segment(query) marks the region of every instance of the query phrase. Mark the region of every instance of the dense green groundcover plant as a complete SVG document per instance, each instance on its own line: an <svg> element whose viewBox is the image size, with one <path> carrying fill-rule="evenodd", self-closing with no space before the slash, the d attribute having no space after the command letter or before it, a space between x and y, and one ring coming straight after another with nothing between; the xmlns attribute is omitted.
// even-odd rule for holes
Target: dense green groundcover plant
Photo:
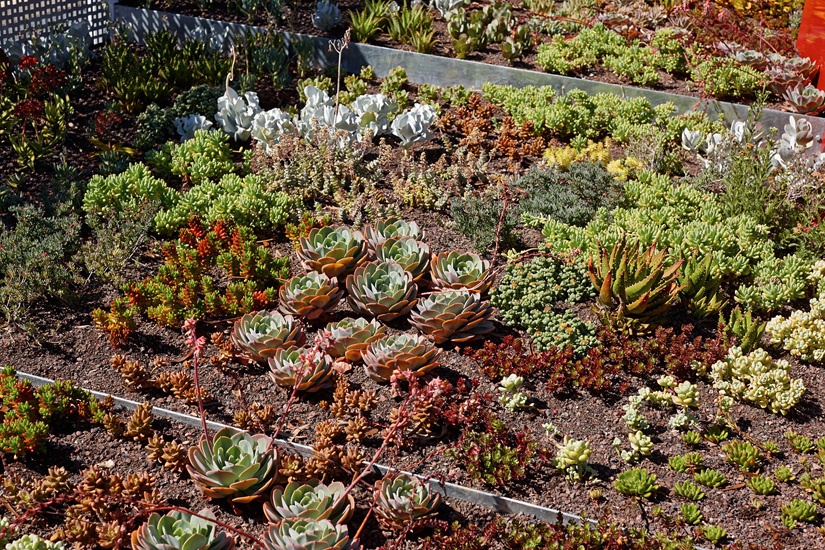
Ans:
<svg viewBox="0 0 825 550"><path fill-rule="evenodd" d="M528 121L532 123L536 134L547 134L564 139L597 139L608 137L619 143L627 142L632 136L644 136L652 129L659 129L665 142L676 146L684 129L698 130L704 133L723 132L725 128L721 123L710 121L705 113L693 113L675 116L676 108L672 103L666 103L653 107L645 97L626 99L614 94L604 93L589 95L582 90L573 90L560 97L551 86L537 87L529 86L522 88L486 83L482 89L487 99L504 109L520 125Z"/></svg>
<svg viewBox="0 0 825 550"><path fill-rule="evenodd" d="M297 218L302 208L299 199L280 191L269 191L261 176L253 174L241 177L233 173L234 165L220 160L217 165L211 162L201 166L211 175L184 193L173 189L163 180L154 176L143 163L132 164L124 173L104 177L97 175L90 180L83 201L83 208L89 216L106 219L119 212L139 214L148 205L157 210L153 225L157 233L172 234L187 223L190 218L196 217L210 224L220 220L232 222L259 230L268 230L278 228ZM185 154L197 163L199 158L195 152L191 151ZM178 146L171 146L173 152L195 139ZM182 160L180 166L185 166L186 162Z"/></svg>
<svg viewBox="0 0 825 550"><path fill-rule="evenodd" d="M695 252L713 255L712 270L728 280L739 283L734 299L749 309L772 311L787 303L804 297L809 287L810 261L793 254L780 258L767 226L759 224L748 212L733 216L725 215L719 198L688 183L674 185L669 177L649 172L641 172L637 180L627 181L624 188L627 205L611 209L601 208L594 219L583 228L568 225L549 218L530 218L527 222L541 228L549 246L559 254L577 249L585 251L585 257L598 250L598 246L611 246L627 234L645 246L656 245L668 248L672 260L690 258Z"/></svg>
<svg viewBox="0 0 825 550"><path fill-rule="evenodd" d="M567 305L588 300L594 296L595 292L587 277L584 267L579 262L565 260L546 255L523 261L510 263L501 282L491 293L491 303L498 308L502 321L509 325L523 327L533 340L539 350L545 350L551 347L562 348L571 345L576 355L581 356L591 347L596 345L595 327L580 320L570 310L560 311ZM561 306L554 311L556 305Z"/></svg>
<svg viewBox="0 0 825 550"><path fill-rule="evenodd" d="M42 208L30 204L10 208L16 219L16 227L7 230L0 222L0 313L8 322L18 322L24 320L31 305L44 297L68 298L71 294L71 284L78 280L78 274L70 262L71 256L77 248L81 225L79 217L61 207L54 216L48 216Z"/></svg>
<svg viewBox="0 0 825 550"><path fill-rule="evenodd" d="M584 226L591 220L598 209L603 207L610 208L615 206L621 201L621 186L601 163L584 161L572 163L566 171L535 167L513 184L526 194L518 201L517 212L531 216L541 216L551 218L570 225Z"/></svg>

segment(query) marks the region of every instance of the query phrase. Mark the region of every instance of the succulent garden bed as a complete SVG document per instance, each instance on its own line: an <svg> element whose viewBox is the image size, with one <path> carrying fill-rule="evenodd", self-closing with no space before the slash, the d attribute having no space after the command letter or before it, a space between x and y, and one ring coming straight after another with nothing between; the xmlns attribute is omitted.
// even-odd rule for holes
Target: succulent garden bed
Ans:
<svg viewBox="0 0 825 550"><path fill-rule="evenodd" d="M816 92L817 69L811 61L795 57L795 38L801 16L802 3L772 3L761 10L746 5L690 2L649 5L643 2L574 3L568 2L483 2L449 1L415 4L385 2L293 3L255 1L209 2L190 0L164 0L147 3L125 1L123 5L255 25L340 39L345 29L351 29L353 41L412 51L578 77L612 84L638 86L683 95L749 104L766 87L769 107L796 113L818 115L825 105L825 96Z"/></svg>
<svg viewBox="0 0 825 550"><path fill-rule="evenodd" d="M4 321L0 365L64 382L34 391L5 370L0 379L5 415L0 438L11 541L29 533L69 546L155 548L164 528L197 549L200 533L216 547L341 548L356 540L366 548L552 548L554 544L633 548L718 545L797 548L820 546L825 489L825 424L821 410L825 252L822 163L809 121L795 117L773 135L759 124L761 103L733 125L638 98L487 84L481 91L410 84L402 67L378 79L368 67L356 74L313 68L311 50L291 56L278 35L247 37L231 53L160 30L135 45L125 33L93 52L70 34L9 50L0 63L0 162L4 168L0 238L0 308ZM563 527L496 514L437 495L412 477L375 474L374 463L600 521L598 526ZM149 415L150 404L246 431L201 430ZM133 413L94 401L77 386L146 403ZM273 449L274 437L310 447L310 457ZM334 40L336 54L349 46Z"/></svg>

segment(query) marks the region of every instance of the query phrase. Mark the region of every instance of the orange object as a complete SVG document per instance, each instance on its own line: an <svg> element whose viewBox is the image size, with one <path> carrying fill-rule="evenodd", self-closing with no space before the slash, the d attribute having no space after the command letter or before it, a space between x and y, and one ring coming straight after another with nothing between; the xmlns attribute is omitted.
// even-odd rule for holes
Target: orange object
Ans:
<svg viewBox="0 0 825 550"><path fill-rule="evenodd" d="M825 77L821 74L825 65L825 0L806 0L805 3L797 41L797 49L802 57L808 57L817 62L820 69L820 76L818 80L818 89L825 91Z"/></svg>

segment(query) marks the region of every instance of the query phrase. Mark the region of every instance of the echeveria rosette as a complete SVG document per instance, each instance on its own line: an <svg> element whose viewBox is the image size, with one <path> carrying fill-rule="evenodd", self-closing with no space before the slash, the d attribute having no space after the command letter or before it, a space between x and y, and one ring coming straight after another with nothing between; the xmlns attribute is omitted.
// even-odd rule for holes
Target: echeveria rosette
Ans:
<svg viewBox="0 0 825 550"><path fill-rule="evenodd" d="M346 287L349 294L347 298L349 305L358 313L376 318L382 322L389 322L408 313L415 304L417 288L413 281L412 274L406 271L398 264L394 262L376 262L368 263L357 268L354 273L348 276L346 283Z"/></svg>
<svg viewBox="0 0 825 550"><path fill-rule="evenodd" d="M351 547L347 526L342 524L335 524L326 519L318 520L306 518L289 518L282 521L268 529L263 540L268 550L347 550Z"/></svg>
<svg viewBox="0 0 825 550"><path fill-rule="evenodd" d="M162 516L154 512L145 523L131 534L132 550L232 550L236 547L234 540L223 531L217 529L216 522L179 511L172 511ZM201 516L214 520L215 516L208 509L197 513Z"/></svg>
<svg viewBox="0 0 825 550"><path fill-rule="evenodd" d="M803 87L802 85L786 90L783 96L787 105L791 107L796 112L802 114L816 115L825 109L825 93L809 83L808 85Z"/></svg>
<svg viewBox="0 0 825 550"><path fill-rule="evenodd" d="M326 350L329 355L336 359L344 359L352 363L362 362L362 353L370 343L384 337L386 333L386 328L375 320L369 321L363 318L355 318L348 317L337 322L329 323L325 329L331 333L331 343Z"/></svg>
<svg viewBox="0 0 825 550"><path fill-rule="evenodd" d="M469 342L493 331L494 326L490 319L492 315L492 308L489 302L481 299L479 294L473 293L465 289L458 290L445 290L421 297L411 314L410 323L426 337L436 344L442 344L449 341L460 343Z"/></svg>
<svg viewBox="0 0 825 550"><path fill-rule="evenodd" d="M375 512L378 520L384 527L396 530L402 530L411 522L433 515L436 511L441 501L441 495L430 490L430 486L416 478L403 474L397 474L378 481L375 486L376 500Z"/></svg>
<svg viewBox="0 0 825 550"><path fill-rule="evenodd" d="M483 259L477 254L470 252L462 252L452 251L433 255L430 264L430 272L434 288L454 289L455 290L463 288L475 293L485 293L490 287L493 279L489 261Z"/></svg>
<svg viewBox="0 0 825 550"><path fill-rule="evenodd" d="M295 315L304 319L311 320L317 319L336 306L343 296L343 291L338 286L338 280L334 277L330 278L322 273L311 272L305 275L293 277L279 289L279 296L280 300L279 307L285 313Z"/></svg>
<svg viewBox="0 0 825 550"><path fill-rule="evenodd" d="M235 346L255 361L264 362L279 348L301 346L305 343L306 337L300 325L289 315L285 316L276 311L259 311L246 314L235 322L230 339Z"/></svg>
<svg viewBox="0 0 825 550"><path fill-rule="evenodd" d="M430 258L430 250L428 245L411 237L395 237L378 244L375 248L375 256L380 261L393 261L399 264L406 271L411 273L415 282L419 281L426 273L429 266Z"/></svg>
<svg viewBox="0 0 825 550"><path fill-rule="evenodd" d="M268 358L271 377L276 384L283 387L290 388L297 386L298 391L313 393L319 390L331 387L332 363L331 358L323 353L304 348L294 347L286 349L278 349L273 356ZM302 356L308 356L310 360L308 366L303 363Z"/></svg>
<svg viewBox="0 0 825 550"><path fill-rule="evenodd" d="M189 464L187 470L190 476L199 486L206 497L214 499L230 498L233 503L248 503L263 497L265 492L276 480L278 457L276 449L271 446L271 438L262 434L253 435L228 428L223 428L214 435L211 443L204 439L198 445L190 447L188 452Z"/></svg>
<svg viewBox="0 0 825 550"><path fill-rule="evenodd" d="M419 335L402 334L393 335L371 343L363 353L364 367L368 376L378 382L390 382L393 376L404 381L406 377L403 373L410 372L412 377L421 377L439 365L438 359L441 353L440 349L436 348L425 338Z"/></svg>
<svg viewBox="0 0 825 550"><path fill-rule="evenodd" d="M381 243L389 239L399 237L410 237L420 241L424 238L423 233L415 221L408 222L394 217L377 220L374 225L364 227L364 234L369 245L374 249Z"/></svg>
<svg viewBox="0 0 825 550"><path fill-rule="evenodd" d="M285 487L277 487L272 491L269 502L264 504L264 513L268 521L276 524L285 519L292 518L302 518L318 520L326 519L336 524L345 524L350 518L355 508L354 498L349 493L345 498L341 498L347 489L341 482L336 482L326 485L315 479L311 479L304 483L290 483Z"/></svg>
<svg viewBox="0 0 825 550"><path fill-rule="evenodd" d="M334 227L329 226L312 229L307 237L300 237L298 255L306 269L322 273L331 278L350 273L367 258L368 251L362 233L343 227Z"/></svg>

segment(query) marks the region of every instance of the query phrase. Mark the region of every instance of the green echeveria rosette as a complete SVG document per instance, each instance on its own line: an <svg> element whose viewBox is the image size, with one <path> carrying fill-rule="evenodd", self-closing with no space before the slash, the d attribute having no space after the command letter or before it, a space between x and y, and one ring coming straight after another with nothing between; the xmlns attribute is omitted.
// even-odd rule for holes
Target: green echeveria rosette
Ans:
<svg viewBox="0 0 825 550"><path fill-rule="evenodd" d="M269 502L264 504L264 514L269 522L276 524L284 519L295 518L301 518L319 520L325 519L337 524L345 524L350 518L355 508L354 498L349 494L341 500L346 488L342 483L336 482L326 485L315 479L311 479L304 483L290 483L285 487L277 487L272 491Z"/></svg>
<svg viewBox="0 0 825 550"><path fill-rule="evenodd" d="M480 299L480 295L464 289L440 291L420 298L410 317L410 324L417 329L426 337L436 344L442 344L449 341L457 343L465 343L476 339L494 330L494 326L490 319L492 315L492 307L488 301Z"/></svg>
<svg viewBox="0 0 825 550"><path fill-rule="evenodd" d="M365 372L374 380L380 382L390 382L393 375L399 376L402 372L410 371L413 377L421 377L439 365L438 359L442 350L432 346L428 340L419 335L397 334L371 343L363 353Z"/></svg>
<svg viewBox="0 0 825 550"><path fill-rule="evenodd" d="M418 479L404 474L400 474L380 480L375 484L376 500L375 512L380 523L387 528L399 530L404 529L408 523L426 517L435 513L441 501L441 495L431 491L429 486Z"/></svg>
<svg viewBox="0 0 825 550"><path fill-rule="evenodd" d="M289 388L297 387L299 391L313 393L319 390L331 387L332 361L330 357L324 353L317 352L304 348L293 347L286 349L279 349L268 360L271 378L279 386ZM310 366L305 366L301 358L302 355L314 353ZM306 368L302 375L300 372Z"/></svg>
<svg viewBox="0 0 825 550"><path fill-rule="evenodd" d="M485 293L490 287L492 283L492 274L489 261L483 259L477 254L470 252L457 252L453 251L433 255L430 264L430 272L434 288L442 288L455 290L464 288L474 293Z"/></svg>
<svg viewBox="0 0 825 550"><path fill-rule="evenodd" d="M405 237L409 237L421 241L424 237L423 233L419 227L415 222L407 222L397 218L392 217L382 220L377 220L374 225L365 227L364 232L365 237L370 247L374 250L382 243L392 238Z"/></svg>
<svg viewBox="0 0 825 550"><path fill-rule="evenodd" d="M230 339L235 346L254 360L260 362L264 362L279 348L295 346L301 346L305 343L306 337L300 325L289 315L284 316L276 311L260 311L246 314L235 322Z"/></svg>
<svg viewBox="0 0 825 550"><path fill-rule="evenodd" d="M371 262L357 268L354 273L348 276L346 286L349 295L347 299L351 307L358 313L376 318L382 322L389 322L409 312L415 304L416 300L417 288L413 281L412 275L395 262Z"/></svg>
<svg viewBox="0 0 825 550"><path fill-rule="evenodd" d="M305 275L293 277L279 289L280 309L287 314L292 314L307 320L317 319L336 306L343 296L343 290L338 287L338 280L334 277L330 278L322 273L312 272Z"/></svg>
<svg viewBox="0 0 825 550"><path fill-rule="evenodd" d="M187 513L176 511L172 511L162 516L154 512L145 523L131 534L132 550L233 550L236 542L222 530L218 530L214 522ZM199 515L213 519L215 518L211 511L199 511Z"/></svg>
<svg viewBox="0 0 825 550"><path fill-rule="evenodd" d="M353 363L362 362L362 354L369 344L384 337L386 333L386 328L375 320L369 321L363 318L355 318L348 317L337 322L329 323L325 329L331 333L332 344L325 350L335 359L341 358Z"/></svg>
<svg viewBox="0 0 825 550"><path fill-rule="evenodd" d="M414 282L418 282L427 272L430 260L430 250L428 245L411 237L394 237L375 246L375 255L378 261L393 261L399 264L406 271L412 274Z"/></svg>
<svg viewBox="0 0 825 550"><path fill-rule="evenodd" d="M366 259L368 252L363 235L358 231L353 231L344 227L326 227L312 229L307 237L300 237L298 255L306 269L322 273L328 277L333 278L350 273L361 263Z"/></svg>
<svg viewBox="0 0 825 550"><path fill-rule="evenodd" d="M252 435L244 432L237 432L229 428L223 428L214 435L210 446L207 440L202 440L198 445L190 447L188 452L189 464L187 468L190 476L200 487L206 497L216 499L230 498L233 503L248 503L262 497L264 493L276 480L278 457L277 451L272 447L270 438L261 434Z"/></svg>
<svg viewBox="0 0 825 550"><path fill-rule="evenodd" d="M291 518L283 520L279 523L269 528L264 537L264 542L269 550L346 550L350 548L350 542L347 525L335 524L326 519L317 520L306 518Z"/></svg>

